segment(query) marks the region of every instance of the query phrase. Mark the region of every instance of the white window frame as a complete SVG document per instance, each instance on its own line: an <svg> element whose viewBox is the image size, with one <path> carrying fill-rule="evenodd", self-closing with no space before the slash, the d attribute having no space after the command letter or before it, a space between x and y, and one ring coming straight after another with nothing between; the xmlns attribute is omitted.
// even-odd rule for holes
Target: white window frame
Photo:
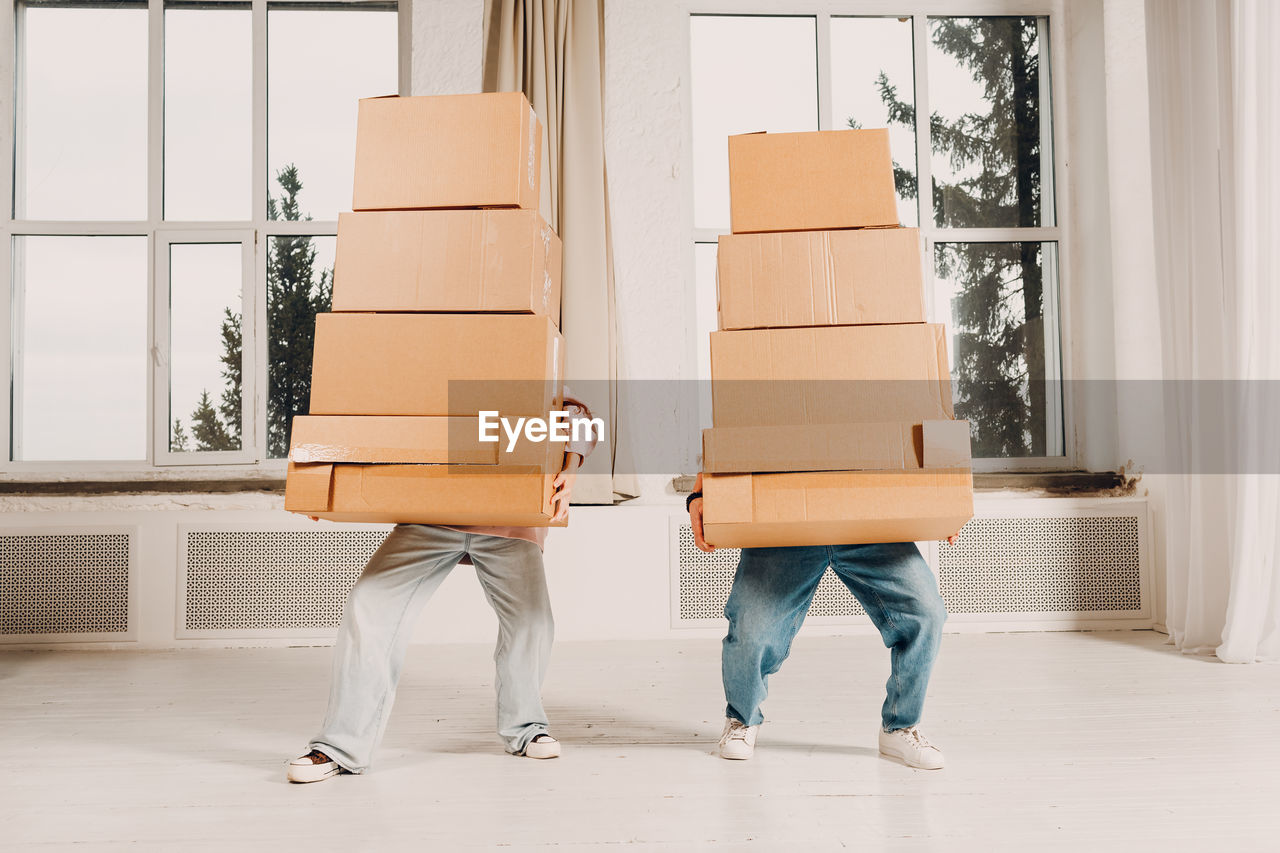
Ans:
<svg viewBox="0 0 1280 853"><path fill-rule="evenodd" d="M157 396L153 410L152 434L153 438L152 457L157 466L190 465L248 464L256 461L250 438L255 425L251 414L256 409L257 349L243 345L244 330L254 313L256 284L255 267L255 232L251 230L181 230L162 229L156 233L154 244L154 291L151 296L153 333L152 364L152 384ZM169 449L172 412L165 402L171 390L171 351L170 312L172 293L170 246L191 244L239 245L241 252L241 328L242 340L241 425L242 449L234 451L198 451L176 452Z"/></svg>
<svg viewBox="0 0 1280 853"><path fill-rule="evenodd" d="M267 367L266 266L271 238L281 236L335 236L337 220L299 221L267 220L266 199L270 189L267 158L267 0L221 0L231 5L249 5L252 18L252 150L253 212L250 220L185 222L163 219L163 64L164 0L148 0L147 219L130 221L13 220L14 169L0 168L0 196L6 206L0 238L0 371L7 387L0 397L0 482L50 475L107 476L115 480L154 480L162 470L166 478L210 479L211 467L218 478L239 479L248 476L284 476L287 460L267 458L266 382L256 372ZM148 349L151 365L147 378L147 459L134 461L14 461L10 459L14 369L12 346L12 238L28 236L142 236L148 238ZM167 322L156 322L162 307L157 301L162 281L157 259L162 242L191 242L238 242L247 240L252 255L242 316L245 402L242 451L175 454L167 452L167 368L157 364L162 342L167 345ZM8 0L0 25L0 88L14 94L19 73L17 47L21 33L21 16L14 0ZM397 0L398 89L400 94L410 94L413 0ZM388 0L270 0L270 5L327 6L386 5ZM0 122L0 147L12 165L21 115L15 112L13 121Z"/></svg>
<svg viewBox="0 0 1280 853"><path fill-rule="evenodd" d="M1055 411L1060 399L1049 399L1047 419L1059 416L1063 425L1060 456L973 459L975 472L1073 470L1081 454L1074 424L1069 360L1063 357L1064 345L1071 340L1068 313L1063 307L1069 305L1071 216L1067 147L1065 50L1066 0L814 0L785 4L776 0L692 0L685 9L687 16L710 15L813 17L816 24L817 87L819 130L835 129L831 91L831 18L836 17L912 17L915 82L915 108L917 117L930 115L928 95L928 29L922 25L929 16L1043 16L1048 18L1047 73L1041 73L1041 103L1051 107L1041 111L1043 137L1053 140L1053 180L1042 183L1042 205L1054 211L1054 226L1010 228L947 228L934 225L930 195L932 190L930 122L917 120L916 131L919 227L925 246L924 278L928 318L933 321L935 277L932 260L938 243L1003 242L1056 243L1056 259L1045 252L1045 353L1047 373L1060 377L1062 412ZM693 257L697 243L714 243L728 230L693 227L688 266L691 281L695 281ZM691 129L692 100L688 85L684 87L686 125ZM692 58L686 21L686 78L690 77ZM693 192L691 184L688 203L692 223ZM693 172L691 153L687 159L688 174ZM1056 262L1056 276L1050 276L1050 265Z"/></svg>

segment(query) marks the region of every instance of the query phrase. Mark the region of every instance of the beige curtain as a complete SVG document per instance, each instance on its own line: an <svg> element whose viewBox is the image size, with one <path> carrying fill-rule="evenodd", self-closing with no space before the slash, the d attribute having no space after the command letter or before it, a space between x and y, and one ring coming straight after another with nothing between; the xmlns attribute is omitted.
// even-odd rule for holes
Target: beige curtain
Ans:
<svg viewBox="0 0 1280 853"><path fill-rule="evenodd" d="M578 482L574 503L607 503L636 494L630 478L614 477L617 441L616 326L603 127L603 79L604 67L603 0L485 0L484 91L524 91L543 124L542 214L561 236L564 247L562 327L566 342L568 383L574 394L607 420L611 433L588 461Z"/></svg>

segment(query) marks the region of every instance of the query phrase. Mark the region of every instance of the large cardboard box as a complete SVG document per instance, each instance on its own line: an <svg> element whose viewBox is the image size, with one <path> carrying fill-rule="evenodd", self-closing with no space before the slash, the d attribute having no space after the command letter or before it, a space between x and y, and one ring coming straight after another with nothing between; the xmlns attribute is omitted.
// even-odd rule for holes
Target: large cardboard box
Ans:
<svg viewBox="0 0 1280 853"><path fill-rule="evenodd" d="M387 417L311 417L295 418L286 487L286 510L331 520L355 522L548 526L552 517L552 483L563 459L563 445L551 442L521 442L511 454L497 444L478 442L477 418Z"/></svg>
<svg viewBox="0 0 1280 853"><path fill-rule="evenodd" d="M363 415L476 416L480 411L495 410L506 416L546 416L561 407L564 364L562 337L549 318L535 315L334 313L317 315L310 403L310 415Z"/></svg>
<svg viewBox="0 0 1280 853"><path fill-rule="evenodd" d="M703 430L703 472L708 473L744 473L867 470L915 470L929 468L969 467L971 463L969 425L967 421L942 420L917 423L882 422L753 427L720 427Z"/></svg>
<svg viewBox="0 0 1280 853"><path fill-rule="evenodd" d="M921 262L923 252L918 229L892 228L723 235L719 238L718 261L719 329L724 330L800 326L923 323L925 319Z"/></svg>
<svg viewBox="0 0 1280 853"><path fill-rule="evenodd" d="M429 211L371 211L339 214L332 300L332 311L508 312L542 314L559 323L563 247L557 234L533 210L433 210Z"/></svg>
<svg viewBox="0 0 1280 853"><path fill-rule="evenodd" d="M763 547L941 540L957 532L973 515L972 476L968 468L887 471L824 471L816 473L704 474L704 535L708 543L720 547Z"/></svg>
<svg viewBox="0 0 1280 853"><path fill-rule="evenodd" d="M360 100L358 110L353 210L484 207L514 207L538 209L540 198L541 125L522 92L372 98Z"/></svg>
<svg viewBox="0 0 1280 853"><path fill-rule="evenodd" d="M954 418L944 328L938 324L908 324L904 325L840 326L711 332L711 355L713 427L730 427L950 420Z"/></svg>
<svg viewBox="0 0 1280 853"><path fill-rule="evenodd" d="M895 226L899 223L887 129L781 133L761 133L730 136L728 142L731 231L737 233Z"/></svg>

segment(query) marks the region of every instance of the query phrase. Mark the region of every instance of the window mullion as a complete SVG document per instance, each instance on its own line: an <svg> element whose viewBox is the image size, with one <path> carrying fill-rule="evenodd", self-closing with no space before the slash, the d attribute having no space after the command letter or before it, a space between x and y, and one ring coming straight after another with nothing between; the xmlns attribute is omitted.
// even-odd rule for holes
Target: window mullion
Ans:
<svg viewBox="0 0 1280 853"><path fill-rule="evenodd" d="M264 235L267 219L267 201L269 185L267 158L267 62L267 0L252 0L253 75L252 158L253 203L253 279L252 298L245 304L242 322L242 352L255 354L252 359L246 359L255 371L251 385L253 390L252 399L246 400L243 433L244 443L256 461L261 462L267 459L266 429L267 383L265 373L267 366L266 337L266 259L268 240Z"/></svg>
<svg viewBox="0 0 1280 853"><path fill-rule="evenodd" d="M931 136L927 57L928 37L928 19L922 12L912 17L915 124L917 167L917 199L919 228L924 239L925 258L922 270L927 307L935 305L934 254L935 228L933 217L931 154ZM934 321L942 321L946 319L934 317Z"/></svg>
<svg viewBox="0 0 1280 853"><path fill-rule="evenodd" d="M156 310L168 311L168 303L157 303L161 271L157 266L157 229L163 217L164 83L164 0L148 0L148 103L147 120L148 142L147 186L148 292L147 362L148 366L146 400L150 417L146 418L146 462L152 466L157 462L155 446L160 437L156 427L161 405L165 406L167 427L167 394L161 395L156 383L157 356L160 351L159 330L156 320ZM164 272L167 281L167 268Z"/></svg>
<svg viewBox="0 0 1280 853"><path fill-rule="evenodd" d="M831 44L830 13L823 12L817 14L815 31L817 40L816 47L817 69L817 85L819 130L833 130L833 110L831 96L832 89L830 51Z"/></svg>

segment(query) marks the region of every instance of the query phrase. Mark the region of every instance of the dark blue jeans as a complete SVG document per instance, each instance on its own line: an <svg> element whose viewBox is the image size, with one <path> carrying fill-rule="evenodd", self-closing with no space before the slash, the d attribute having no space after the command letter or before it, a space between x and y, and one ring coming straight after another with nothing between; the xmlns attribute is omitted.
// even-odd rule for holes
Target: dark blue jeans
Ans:
<svg viewBox="0 0 1280 853"><path fill-rule="evenodd" d="M881 544L743 549L725 612L730 626L722 650L722 673L727 702L726 715L753 726L764 720L760 707L766 697L768 676L778 671L789 654L791 643L803 622L822 576L829 565L865 609L891 653L891 673L882 712L883 728L892 731L919 723L931 670L939 648L946 609L938 592L936 579L914 543Z"/></svg>

